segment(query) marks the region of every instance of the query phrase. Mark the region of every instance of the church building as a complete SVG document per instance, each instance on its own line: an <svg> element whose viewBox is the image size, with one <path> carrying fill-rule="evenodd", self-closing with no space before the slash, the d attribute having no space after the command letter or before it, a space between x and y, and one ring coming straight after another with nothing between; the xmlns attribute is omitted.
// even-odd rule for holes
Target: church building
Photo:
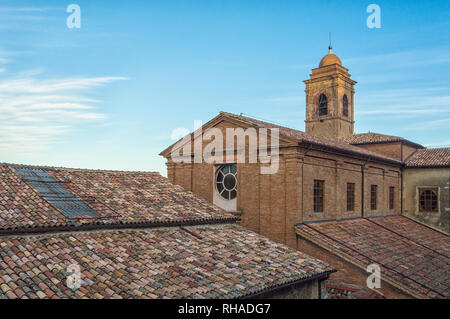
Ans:
<svg viewBox="0 0 450 319"><path fill-rule="evenodd" d="M403 231L402 240L406 240L405 245L416 244L416 238L408 237L413 233L422 234L421 240L429 236L429 241L438 241L448 269L450 250L449 242L450 226L450 148L430 149L400 137L374 133L354 134L355 114L354 96L356 83L330 46L329 53L322 58L318 67L313 69L309 79L305 80L306 107L305 132L277 125L246 116L222 112L199 129L160 153L167 159L167 173L169 180L240 217L240 223L251 230L328 262L338 270L337 277L348 282L357 277L354 272L348 272L352 267L361 271L366 263L358 264L350 252L332 251L331 247L339 245L339 235L349 241L360 236L362 241L349 249L362 248L356 251L362 256L370 256L370 252L363 249L380 243L374 238L384 232L384 250L389 244L385 236L397 242L394 238ZM245 162L236 161L237 155L241 150L235 146L232 150L224 140L223 156L215 156L214 161L194 161L196 141L205 147L212 138L207 132L212 128L221 130L225 137L227 129L268 129L270 136L275 128L279 134L278 150L276 154L269 143L269 151L256 162L250 162L250 135L245 140ZM386 295L424 297L405 283L386 279L392 290ZM262 174L260 169L268 164L260 159L265 156L277 165L277 171L272 174ZM190 141L187 153L183 153L185 161L175 161L171 155L185 146ZM431 293L423 291L424 295L443 295L436 289L423 284ZM350 223L347 233L340 233L346 226L341 223ZM362 285L364 276L360 276L358 283ZM229 156L230 152L234 155L234 162ZM353 233L348 239L343 235ZM376 256L369 261L378 261ZM322 240L316 241L320 236L324 236ZM380 262L383 267L391 268ZM369 239L375 242L365 242Z"/></svg>

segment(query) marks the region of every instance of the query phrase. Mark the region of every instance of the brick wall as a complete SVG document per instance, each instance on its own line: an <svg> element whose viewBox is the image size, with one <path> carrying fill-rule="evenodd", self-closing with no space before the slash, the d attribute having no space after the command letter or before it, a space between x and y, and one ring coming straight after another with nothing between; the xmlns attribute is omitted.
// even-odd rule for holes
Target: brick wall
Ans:
<svg viewBox="0 0 450 319"><path fill-rule="evenodd" d="M246 227L279 242L284 243L292 247L296 247L296 235L294 229L295 224L305 221L332 220L362 216L362 175L364 170L364 216L382 216L396 214L400 214L400 168L393 166L365 161L334 153L317 150L308 150L287 144L280 149L279 168L277 173L270 175L261 174L261 163L248 163L248 154L246 163L237 164L238 183L237 210L242 212L241 224ZM213 202L215 165L206 163L196 164L174 164L167 164L169 179L209 201ZM314 179L324 180L324 212L314 212ZM355 206L353 211L347 211L347 183L355 183ZM378 185L377 211L370 210L370 185ZM395 187L395 208L390 211L388 200L389 185ZM228 127L233 127L234 123L220 122L216 126L223 131ZM225 163L225 158L217 159L216 164Z"/></svg>
<svg viewBox="0 0 450 319"><path fill-rule="evenodd" d="M426 168L422 169L414 168L407 168L404 172L404 177L403 181L404 185L403 190L404 209L403 214L421 223L450 235L450 168ZM429 188L427 187L438 189L438 210L433 212L419 211L418 203L419 197L418 192L419 188Z"/></svg>

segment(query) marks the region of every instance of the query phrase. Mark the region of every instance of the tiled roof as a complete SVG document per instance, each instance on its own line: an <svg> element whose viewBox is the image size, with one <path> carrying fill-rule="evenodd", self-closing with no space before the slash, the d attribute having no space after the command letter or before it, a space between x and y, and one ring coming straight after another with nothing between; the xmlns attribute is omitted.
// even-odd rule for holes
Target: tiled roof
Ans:
<svg viewBox="0 0 450 319"><path fill-rule="evenodd" d="M331 269L325 264L281 244L277 244L238 225L207 225L183 228L176 227L141 230L108 231L84 233L79 232L20 237L0 237L1 256L0 261L0 298L159 298L236 298L258 293L277 286L320 275L326 275ZM81 273L81 287L75 291L66 286L67 267L72 264L79 265Z"/></svg>
<svg viewBox="0 0 450 319"><path fill-rule="evenodd" d="M422 149L418 150L405 160L406 167L450 167L450 148L432 148L430 149Z"/></svg>
<svg viewBox="0 0 450 319"><path fill-rule="evenodd" d="M420 144L415 143L401 137L382 134L369 132L367 133L354 134L344 140L349 143L353 145L370 144L384 143L395 142L404 142L416 146L414 147L423 148Z"/></svg>
<svg viewBox="0 0 450 319"><path fill-rule="evenodd" d="M366 271L367 265L375 263L380 265L382 278L398 288L414 296L424 298L450 298L450 251L449 247L450 241L448 236L421 225L402 216L395 217L384 217L369 219L357 219L296 225L297 234Z"/></svg>
<svg viewBox="0 0 450 319"><path fill-rule="evenodd" d="M216 219L225 219L234 218L234 216L220 209L209 202L202 199L193 193L185 190L180 186L173 184L166 178L157 173L114 172L81 170L57 169L49 169L48 173L56 179L65 181L67 189L80 198L87 198L89 205L102 217L94 218L95 222L110 223L118 222L123 223L161 222L194 221L204 221ZM76 221L82 224L93 222L93 218L81 218Z"/></svg>
<svg viewBox="0 0 450 319"><path fill-rule="evenodd" d="M344 141L336 139L332 139L307 133L302 131L289 128L258 120L244 116L226 112L221 112L220 114L237 120L242 121L254 126L265 128L278 128L281 135L297 140L300 143L309 143L343 152L379 160L400 164L401 162L385 155L352 145Z"/></svg>
<svg viewBox="0 0 450 319"><path fill-rule="evenodd" d="M43 227L48 227L69 226L69 220L59 211L39 195L37 191L24 182L20 176L10 167L5 165L0 165L0 229L28 228Z"/></svg>
<svg viewBox="0 0 450 319"><path fill-rule="evenodd" d="M20 171L38 171L39 175L18 175L18 165L0 164L0 298L222 298L243 297L260 293L299 281L327 277L332 270L327 264L256 234L235 224L236 217L176 185L156 173L104 171L22 166ZM64 205L53 206L50 202L68 200L67 207L80 200L87 204L98 217L68 215ZM67 267L73 264L80 267L82 284L79 289L70 289L66 283L69 273ZM55 197L54 189L66 191ZM39 191L30 185L39 185Z"/></svg>
<svg viewBox="0 0 450 319"><path fill-rule="evenodd" d="M45 168L45 171L64 187L98 213L99 217L81 216L73 218L73 223L60 211L46 200L44 196L30 186L15 171L14 166L3 164L0 168L0 229L17 229L41 227L52 227L77 226L89 224L158 224L205 222L236 220L234 216L222 210L192 193L185 191L182 187L172 184L158 173L99 171L87 170Z"/></svg>

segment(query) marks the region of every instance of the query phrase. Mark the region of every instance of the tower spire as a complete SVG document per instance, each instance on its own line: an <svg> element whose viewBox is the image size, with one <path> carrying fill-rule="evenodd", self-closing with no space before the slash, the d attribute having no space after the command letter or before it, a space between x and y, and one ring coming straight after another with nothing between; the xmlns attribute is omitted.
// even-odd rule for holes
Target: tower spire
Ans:
<svg viewBox="0 0 450 319"><path fill-rule="evenodd" d="M329 53L332 53L332 43L331 36L331 32L329 32L329 45L328 50L329 48Z"/></svg>

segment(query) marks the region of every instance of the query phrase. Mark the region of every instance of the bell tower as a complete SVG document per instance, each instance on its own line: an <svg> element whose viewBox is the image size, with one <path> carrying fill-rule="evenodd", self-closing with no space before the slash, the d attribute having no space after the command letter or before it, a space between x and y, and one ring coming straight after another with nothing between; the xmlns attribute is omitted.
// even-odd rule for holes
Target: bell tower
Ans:
<svg viewBox="0 0 450 319"><path fill-rule="evenodd" d="M354 85L357 83L351 79L347 68L343 67L341 61L338 56L332 53L332 48L330 44L328 54L324 56L320 63L318 68L313 69L309 79L304 81L306 85L305 94L306 92L306 132L316 135L332 138L344 139L354 133Z"/></svg>

